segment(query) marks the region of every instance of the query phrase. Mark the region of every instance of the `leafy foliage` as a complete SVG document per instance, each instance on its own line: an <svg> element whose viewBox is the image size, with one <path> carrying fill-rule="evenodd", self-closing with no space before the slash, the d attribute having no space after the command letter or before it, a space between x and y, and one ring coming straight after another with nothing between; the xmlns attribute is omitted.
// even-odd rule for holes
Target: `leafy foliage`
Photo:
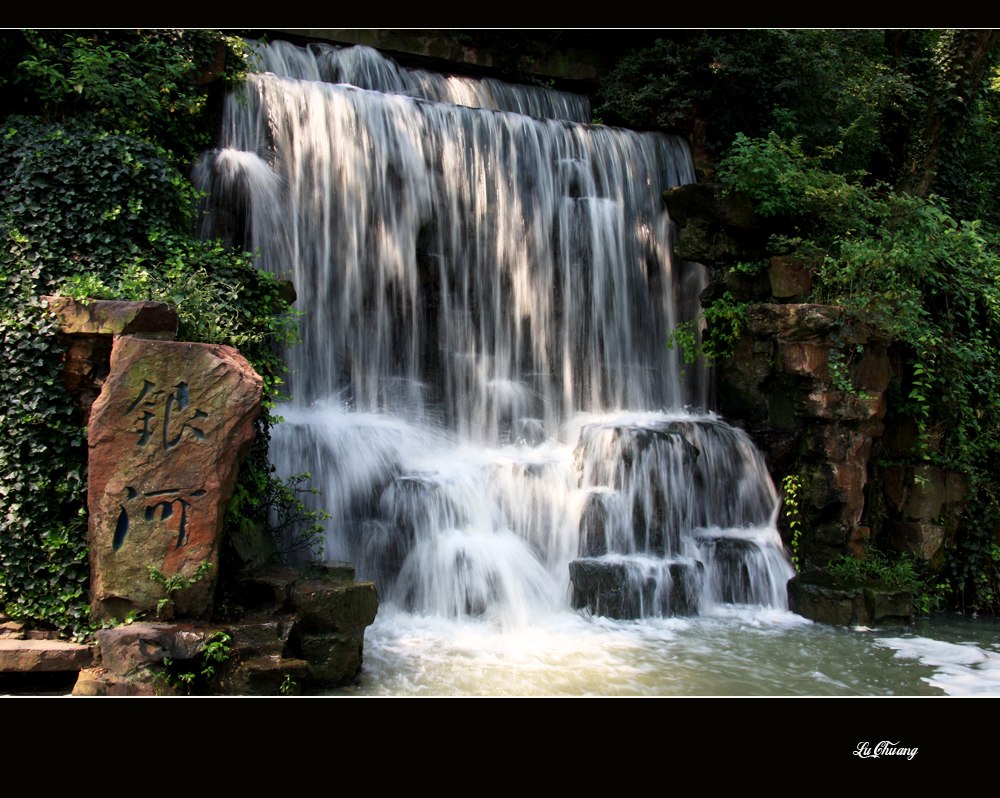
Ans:
<svg viewBox="0 0 1000 798"><path fill-rule="evenodd" d="M608 121L641 128L658 128L696 134L712 155L722 154L738 133L753 137L766 136L770 131L805 134L809 144L826 145L843 140L855 163L865 162L879 143L876 134L878 117L896 90L893 76L880 67L885 45L880 31L766 30L692 30L668 32L651 46L634 50L603 78L597 112Z"/></svg>
<svg viewBox="0 0 1000 798"><path fill-rule="evenodd" d="M704 320L708 326L706 332L699 336L698 330L699 320L691 320L678 324L669 334L667 344L668 349L679 348L684 361L688 365L695 363L700 357L722 360L731 356L734 346L744 331L746 322L746 303L737 301L731 292L727 292L707 306L704 311Z"/></svg>
<svg viewBox="0 0 1000 798"><path fill-rule="evenodd" d="M1000 51L994 31L896 31L858 32L746 31L732 38L725 32L678 32L623 61L606 86L604 114L696 131L690 117L711 128L702 143L720 158L716 174L728 189L750 198L768 235L767 255L791 255L814 271L813 300L843 307L850 322L891 343L904 364L891 388L890 413L915 424L919 440L913 457L967 476L971 498L942 578L963 608L1000 610L994 534L998 521L1000 346L1000 262L996 251L1000 209L1000 159L995 144L1000 85L995 68ZM707 329L699 335L694 326L674 331L670 343L681 346L687 356L728 356L735 300L717 288L705 311ZM831 378L840 390L855 392L848 375L858 349L841 341L830 354ZM783 84L781 75L797 75L802 92ZM715 113L719 102L729 106L728 115ZM649 114L662 107L670 117Z"/></svg>
<svg viewBox="0 0 1000 798"><path fill-rule="evenodd" d="M893 558L870 546L866 548L864 557L856 557L845 555L839 560L829 564L826 570L831 577L842 584L850 586L877 583L887 587L915 591L919 588L920 580L917 571L918 566L912 555L903 555Z"/></svg>
<svg viewBox="0 0 1000 798"><path fill-rule="evenodd" d="M908 553L887 553L867 544L862 557L845 555L827 565L826 572L839 586L850 587L876 585L893 589L909 591L912 595L914 614L924 615L941 608L942 601L950 589L950 583L930 570L927 563Z"/></svg>
<svg viewBox="0 0 1000 798"><path fill-rule="evenodd" d="M0 440L0 604L12 617L46 620L61 628L80 633L88 627L87 588L89 573L86 542L85 486L86 444L77 408L63 387L61 348L56 342L57 328L37 299L0 307L0 362L5 377L0 383L0 428L5 432Z"/></svg>
<svg viewBox="0 0 1000 798"><path fill-rule="evenodd" d="M157 142L180 157L189 158L210 143L204 119L209 97L206 86L218 77L231 84L245 76L249 56L243 39L209 30L158 30L127 31L73 30L24 31L7 46L21 51L12 81L36 113L51 121L85 117L105 130L122 132Z"/></svg>
<svg viewBox="0 0 1000 798"><path fill-rule="evenodd" d="M958 607L964 611L997 613L1000 606L1000 546L997 542L996 531L1000 526L1000 490L995 481L978 483L968 498L963 517L963 531L947 554L945 573L948 587L953 587L957 597Z"/></svg>
<svg viewBox="0 0 1000 798"><path fill-rule="evenodd" d="M62 385L62 345L55 322L39 297L46 294L166 301L177 306L182 339L237 346L263 378L268 409L280 397L283 368L277 349L298 335L284 287L271 275L254 268L252 254L228 250L220 242L199 240L193 233L198 196L181 170L182 162L203 140L206 71L236 77L245 66L237 40L211 31L87 32L4 33L1 50L15 71L1 83L8 105L14 87L20 91L17 105L37 114L7 116L0 128L0 165L6 177L0 195L0 232L6 243L0 258L0 353L6 379L0 383L0 543L0 605L9 615L82 636L88 632L86 534L86 451L84 419ZM266 447L272 419L267 409L258 423L258 438L241 471L241 484L272 485ZM246 510L264 524L270 507L261 505ZM290 498L274 487L272 497L279 502Z"/></svg>
<svg viewBox="0 0 1000 798"><path fill-rule="evenodd" d="M892 413L913 420L919 432L918 458L966 475L975 491L994 491L1000 458L1000 260L994 239L980 223L955 219L943 199L902 194L881 183L866 184L864 174L844 175L825 169L829 153L807 154L798 139L786 141L773 134L761 140L738 136L729 156L721 162L719 173L727 186L754 199L762 217L770 218L776 232L770 243L778 252L798 257L816 271L815 299L840 306L877 337L894 343L903 356L905 368L895 385ZM995 589L984 590L982 577L991 566L971 537L985 534L966 527L959 545L970 573L955 573L957 587L974 606L998 605ZM830 361L835 376L854 352L844 352ZM942 446L930 446L932 433L945 429ZM977 565L967 558L974 554L980 558Z"/></svg>
<svg viewBox="0 0 1000 798"><path fill-rule="evenodd" d="M284 557L301 552L316 553L326 529L323 522L331 516L325 510L310 510L300 497L305 494L317 495L318 489L305 487L312 477L309 473L304 472L281 479L274 477L274 466L254 470L237 485L229 507L231 522L239 525L242 533L251 532L254 525L262 525L265 521L273 544L278 552Z"/></svg>
<svg viewBox="0 0 1000 798"><path fill-rule="evenodd" d="M157 602L156 613L158 619L165 618L169 609L169 616L172 617L176 593L188 589L198 583L212 569L212 564L203 560L189 578L178 573L168 576L152 565L148 566L148 571L150 579L162 587L164 594Z"/></svg>
<svg viewBox="0 0 1000 798"><path fill-rule="evenodd" d="M232 658L232 634L223 630L214 634L202 645L193 659L180 661L167 658L163 660L163 670L160 675L163 682L170 691L186 695L211 695L213 685L219 677L219 672Z"/></svg>
<svg viewBox="0 0 1000 798"><path fill-rule="evenodd" d="M1000 198L996 189L1000 173L1000 156L995 145L1000 96L997 85L998 33L988 30L668 30L651 45L631 50L603 79L596 111L608 123L681 132L713 160L724 156L738 136L764 140L773 133L814 153L828 147L830 172L837 174L865 173L867 183L881 182L924 196L932 191L943 197L958 217L1000 224Z"/></svg>

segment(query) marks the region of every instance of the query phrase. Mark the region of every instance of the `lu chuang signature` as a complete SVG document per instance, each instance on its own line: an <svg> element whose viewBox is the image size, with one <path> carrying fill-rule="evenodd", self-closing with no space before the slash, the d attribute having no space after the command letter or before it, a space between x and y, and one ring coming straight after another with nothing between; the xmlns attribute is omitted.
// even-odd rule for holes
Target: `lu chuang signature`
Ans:
<svg viewBox="0 0 1000 798"><path fill-rule="evenodd" d="M909 760L913 760L917 754L919 749L916 747L900 747L899 742L895 742L884 740L877 743L873 746L867 742L859 742L853 753L856 756L862 758L879 758L883 756L904 756Z"/></svg>

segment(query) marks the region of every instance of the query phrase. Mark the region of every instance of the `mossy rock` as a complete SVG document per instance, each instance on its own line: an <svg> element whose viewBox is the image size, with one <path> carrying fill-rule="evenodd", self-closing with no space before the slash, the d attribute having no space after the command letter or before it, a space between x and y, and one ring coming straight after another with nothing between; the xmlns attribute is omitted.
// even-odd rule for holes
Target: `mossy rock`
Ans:
<svg viewBox="0 0 1000 798"><path fill-rule="evenodd" d="M909 625L913 624L913 593L909 590L873 582L847 582L835 579L822 570L794 576L788 583L789 608L794 612L815 621L835 625L872 628L886 626Z"/></svg>

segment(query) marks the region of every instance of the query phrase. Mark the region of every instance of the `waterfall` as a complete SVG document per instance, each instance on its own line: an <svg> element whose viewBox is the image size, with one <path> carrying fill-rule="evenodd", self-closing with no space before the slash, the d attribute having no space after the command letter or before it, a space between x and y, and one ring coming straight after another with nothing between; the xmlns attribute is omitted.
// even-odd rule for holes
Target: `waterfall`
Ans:
<svg viewBox="0 0 1000 798"><path fill-rule="evenodd" d="M704 408L708 382L704 370L686 370L664 343L671 329L691 314L706 277L703 267L671 260L671 224L660 197L665 188L695 181L687 145L677 137L590 125L587 99L563 92L405 70L368 48L302 47L276 42L260 47L262 65L228 101L221 145L201 159L195 177L209 197L205 231L259 252L259 266L294 281L302 317L302 342L288 351L290 401L272 435L272 459L281 474L311 472L319 505L331 513L322 557L354 561L360 578L375 579L381 600L415 613L481 618L504 627L528 623L538 613L575 607L620 618L697 612L726 601L785 607L784 585L792 573L775 527L778 499L761 458L746 436Z"/></svg>

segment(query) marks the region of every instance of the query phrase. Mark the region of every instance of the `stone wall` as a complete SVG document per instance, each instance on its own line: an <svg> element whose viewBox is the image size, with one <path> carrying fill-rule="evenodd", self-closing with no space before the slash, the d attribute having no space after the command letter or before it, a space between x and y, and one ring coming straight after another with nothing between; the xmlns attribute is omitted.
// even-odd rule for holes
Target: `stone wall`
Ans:
<svg viewBox="0 0 1000 798"><path fill-rule="evenodd" d="M704 304L729 293L734 301L746 304L746 324L729 357L715 365L718 410L728 421L746 429L764 453L776 485L790 475L799 482L799 519L803 529L801 565L819 567L847 552L862 556L865 542L877 536L901 552L911 552L939 568L959 523L967 486L961 477L922 462L913 425L894 419L888 402L903 378L902 357L885 342L845 315L841 308L812 302L812 274L797 260L769 253L765 228L756 222L751 204L739 197L722 195L718 186L702 184L671 189L664 199L678 228L674 247L679 258L706 264L714 279L702 298ZM767 263L767 268L755 275L733 267L738 263ZM784 536L789 540L788 518L782 517Z"/></svg>
<svg viewBox="0 0 1000 798"><path fill-rule="evenodd" d="M840 308L806 303L781 304L763 303L748 306L746 334L736 343L734 356L718 366L717 377L720 412L728 418L736 417L765 452L773 478L779 485L787 474L799 479L800 520L806 533L800 555L806 565L819 565L849 550L859 555L871 532L865 521L869 463L874 441L883 434L890 372L886 343L870 337L864 330L845 322ZM772 263L771 274L782 272L787 264ZM835 370L830 362L842 364Z"/></svg>
<svg viewBox="0 0 1000 798"><path fill-rule="evenodd" d="M627 52L655 41L656 32L642 29L599 30L577 29L548 30L430 29L380 29L284 28L262 30L261 34L273 39L287 39L296 43L323 42L341 46L360 45L376 48L407 66L475 76L495 76L517 81L558 82L560 88L587 93L595 88L597 79Z"/></svg>

